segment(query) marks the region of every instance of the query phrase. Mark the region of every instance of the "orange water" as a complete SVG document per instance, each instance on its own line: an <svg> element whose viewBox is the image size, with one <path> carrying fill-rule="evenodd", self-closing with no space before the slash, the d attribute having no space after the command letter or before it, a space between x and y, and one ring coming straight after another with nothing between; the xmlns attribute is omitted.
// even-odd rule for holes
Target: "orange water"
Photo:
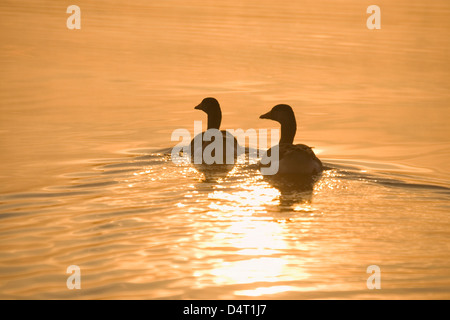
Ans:
<svg viewBox="0 0 450 320"><path fill-rule="evenodd" d="M450 4L446 1L378 1L382 16L382 30L367 30L366 25L368 1L222 1L76 1L82 12L82 30L67 30L67 4L32 0L0 2L0 163L0 298L173 298L228 299L369 298L450 298L450 247L449 84L449 58ZM207 181L189 165L176 165L154 151L176 144L170 140L172 131L180 127L193 131L193 120L206 120L205 114L193 109L206 95L218 98L223 110L222 128L278 128L276 123L257 118L277 103L287 103L294 107L299 127L295 141L313 146L316 154L334 170L327 171L311 192L287 192L270 185L254 168L239 164L227 177ZM81 290L67 290L67 266L78 265L81 269ZM367 290L367 266L378 265L381 270L381 290Z"/></svg>

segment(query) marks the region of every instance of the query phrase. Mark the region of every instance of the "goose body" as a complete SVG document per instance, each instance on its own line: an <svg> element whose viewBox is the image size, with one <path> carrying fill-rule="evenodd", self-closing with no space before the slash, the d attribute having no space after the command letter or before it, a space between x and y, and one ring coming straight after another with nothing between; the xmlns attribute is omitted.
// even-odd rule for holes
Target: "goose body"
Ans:
<svg viewBox="0 0 450 320"><path fill-rule="evenodd" d="M294 113L291 107L287 105L282 104L274 107L267 113L260 116L261 119L270 119L279 122L281 125L281 135L279 144L269 149L264 157L270 157L272 152L276 152L277 148L279 153L278 174L286 175L290 174L306 176L313 176L323 172L323 167L322 162L316 156L311 147L303 144L293 144L297 126ZM267 161L262 161L262 163L267 163ZM261 164L261 167L266 166Z"/></svg>
<svg viewBox="0 0 450 320"><path fill-rule="evenodd" d="M205 98L195 109L201 110L207 113L208 119L207 131L201 133L194 137L190 143L191 157L191 162L196 163L196 159L201 159L201 164L213 164L205 161L204 156L211 154L211 156L222 160L222 164L234 164L238 155L239 145L236 138L230 133L225 130L219 130L221 122L222 115L219 103L215 98ZM217 136L222 138L221 147L219 150L215 149L211 150L214 146L208 147L214 142ZM204 139L205 134L209 135L208 139ZM231 159L233 159L233 163L229 163ZM217 151L219 154L215 155Z"/></svg>

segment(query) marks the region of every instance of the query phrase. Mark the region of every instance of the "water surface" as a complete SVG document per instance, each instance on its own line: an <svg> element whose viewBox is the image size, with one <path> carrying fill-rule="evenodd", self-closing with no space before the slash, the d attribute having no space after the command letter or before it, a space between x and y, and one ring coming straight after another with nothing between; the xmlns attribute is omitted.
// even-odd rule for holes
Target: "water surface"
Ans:
<svg viewBox="0 0 450 320"><path fill-rule="evenodd" d="M379 298L450 298L450 236L449 97L449 4L445 1L377 1L382 11L382 30L367 30L366 23L368 2L354 1L214 1L81 1L82 30L66 29L66 6L49 1L3 1L0 5L0 147L0 221L0 298L59 298L220 299ZM278 128L276 123L257 118L279 102L293 105L299 127L295 142L308 144L332 170L326 171L311 191L273 187L254 167L241 163L226 176L207 180L189 164L176 165L157 151L176 144L169 139L174 129L183 128L193 131L193 120L206 120L205 114L193 109L206 95L218 98L223 110L222 128ZM82 271L82 290L67 290L67 266L78 265ZM367 266L378 265L382 271L382 290L367 290Z"/></svg>

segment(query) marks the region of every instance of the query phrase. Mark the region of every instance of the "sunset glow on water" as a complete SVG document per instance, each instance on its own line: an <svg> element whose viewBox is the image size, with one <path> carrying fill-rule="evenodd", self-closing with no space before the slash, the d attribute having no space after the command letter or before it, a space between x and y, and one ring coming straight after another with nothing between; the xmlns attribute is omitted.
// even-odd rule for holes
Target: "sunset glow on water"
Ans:
<svg viewBox="0 0 450 320"><path fill-rule="evenodd" d="M21 0L0 2L0 82L0 223L0 299L397 299L450 298L450 218L449 37L449 1L377 1L382 17L380 30L369 30L366 25L368 2L352 0L337 1L180 1L74 1L81 10L81 30L67 29L67 2ZM195 121L201 121L206 130L206 114L193 108L205 97L216 97L222 109L222 129L279 129L278 123L258 118L280 102L293 107L298 125L295 142L309 145L328 168L309 190L290 187L263 177L255 165L242 158L230 172L206 176L187 161L176 164L162 150L175 146L170 134L179 128L193 133ZM68 290L66 269L73 264L81 268L81 290ZM380 266L381 290L367 288L368 266Z"/></svg>

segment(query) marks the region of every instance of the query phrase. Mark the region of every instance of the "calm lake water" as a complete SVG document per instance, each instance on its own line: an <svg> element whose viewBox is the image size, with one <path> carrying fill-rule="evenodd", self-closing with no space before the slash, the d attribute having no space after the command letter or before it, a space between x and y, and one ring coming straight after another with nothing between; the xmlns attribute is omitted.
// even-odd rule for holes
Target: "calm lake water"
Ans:
<svg viewBox="0 0 450 320"><path fill-rule="evenodd" d="M450 298L450 172L449 155L450 2L446 1L376 1L381 9L381 30L366 29L368 1L236 1L178 0L156 1L74 1L81 9L81 30L67 30L67 2L21 0L0 2L0 163L0 299L66 299L304 299L361 299ZM257 118L276 104L287 103L294 107L299 127L295 141L313 146L317 155L333 170L326 171L311 191L303 192L274 187L251 166L239 164L227 176L207 180L189 164L177 165L156 151L176 145L170 134L179 127L193 131L194 120L206 120L205 114L193 108L206 96L216 97L222 105L224 129L278 128L277 123ZM68 265L81 267L81 290L69 290L66 286ZM369 290L366 284L370 264L381 267L381 290Z"/></svg>

